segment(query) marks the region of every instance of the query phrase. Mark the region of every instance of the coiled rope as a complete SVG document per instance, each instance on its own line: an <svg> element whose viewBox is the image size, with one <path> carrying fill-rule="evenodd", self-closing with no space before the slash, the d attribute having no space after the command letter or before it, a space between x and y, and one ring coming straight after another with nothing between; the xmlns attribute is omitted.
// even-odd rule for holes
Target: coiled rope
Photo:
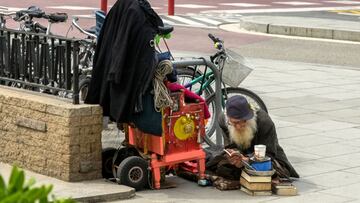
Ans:
<svg viewBox="0 0 360 203"><path fill-rule="evenodd" d="M158 65L155 70L153 81L154 91L154 107L157 112L160 112L163 107L172 106L173 102L169 94L169 90L167 88L164 83L164 80L167 74L171 73L173 70L172 63L168 60L162 60Z"/></svg>

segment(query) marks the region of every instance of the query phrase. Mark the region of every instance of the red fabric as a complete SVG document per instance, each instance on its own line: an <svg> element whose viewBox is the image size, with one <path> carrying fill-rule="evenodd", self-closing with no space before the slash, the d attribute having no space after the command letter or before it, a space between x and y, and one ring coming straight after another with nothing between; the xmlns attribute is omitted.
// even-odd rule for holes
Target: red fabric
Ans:
<svg viewBox="0 0 360 203"><path fill-rule="evenodd" d="M168 83L170 82L166 83L168 89L172 92L178 91L183 89L185 97L192 100L197 100L201 102L204 102L204 115L205 119L207 119L211 116L207 105L204 99L195 93L187 89L183 86L177 83Z"/></svg>

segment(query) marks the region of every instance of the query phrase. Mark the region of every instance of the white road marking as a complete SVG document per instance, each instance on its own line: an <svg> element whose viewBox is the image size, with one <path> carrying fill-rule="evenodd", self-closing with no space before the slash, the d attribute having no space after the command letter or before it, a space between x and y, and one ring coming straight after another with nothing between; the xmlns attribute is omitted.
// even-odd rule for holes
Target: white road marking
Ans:
<svg viewBox="0 0 360 203"><path fill-rule="evenodd" d="M325 1L323 2L331 3L342 4L355 5L360 4L360 1Z"/></svg>
<svg viewBox="0 0 360 203"><path fill-rule="evenodd" d="M2 11L14 11L25 10L26 8L11 7L7 7L1 6L0 9Z"/></svg>
<svg viewBox="0 0 360 203"><path fill-rule="evenodd" d="M95 15L73 15L73 17L86 18L94 19L95 17Z"/></svg>
<svg viewBox="0 0 360 203"><path fill-rule="evenodd" d="M207 26L204 24L200 23L190 20L189 19L178 16L168 16L166 17L183 23L190 25L199 26Z"/></svg>
<svg viewBox="0 0 360 203"><path fill-rule="evenodd" d="M192 8L196 9L201 8L217 8L217 6L199 5L201 4L175 4L175 9L176 7L183 8Z"/></svg>
<svg viewBox="0 0 360 203"><path fill-rule="evenodd" d="M298 6L313 5L321 5L318 3L305 2L297 1L290 1L286 2L273 2L271 3L277 4L290 5L294 6Z"/></svg>
<svg viewBox="0 0 360 203"><path fill-rule="evenodd" d="M192 18L206 23L214 25L218 25L222 23L221 22L211 19L203 17L192 17Z"/></svg>
<svg viewBox="0 0 360 203"><path fill-rule="evenodd" d="M100 8L93 7L89 7L73 6L68 6L64 5L66 6L49 6L45 8L57 9L72 10L99 10Z"/></svg>
<svg viewBox="0 0 360 203"><path fill-rule="evenodd" d="M220 3L220 5L232 6L241 7L260 7L269 6L271 5L259 4L243 3Z"/></svg>
<svg viewBox="0 0 360 203"><path fill-rule="evenodd" d="M259 9L248 9L228 10L213 10L201 11L201 13L222 13L233 14L240 13L238 14L245 13L272 13L276 12L280 13L289 12L299 12L316 11L320 11L339 10L356 9L360 9L360 6L350 6L346 7L324 7L304 8L279 8Z"/></svg>

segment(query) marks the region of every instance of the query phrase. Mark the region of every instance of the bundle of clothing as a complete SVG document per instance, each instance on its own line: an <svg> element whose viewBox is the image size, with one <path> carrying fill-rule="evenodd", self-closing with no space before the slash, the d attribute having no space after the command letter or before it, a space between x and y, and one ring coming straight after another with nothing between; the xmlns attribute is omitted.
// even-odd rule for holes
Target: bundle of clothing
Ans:
<svg viewBox="0 0 360 203"><path fill-rule="evenodd" d="M157 62L155 57L154 38L158 31L158 27L163 25L161 18L155 13L147 0L118 0L111 9L107 15L99 36L94 58L92 78L88 93L84 103L91 104L100 104L103 108L103 115L108 116L113 120L119 123L126 123L132 120L134 113L143 111L143 107L142 103L143 97L148 90L151 83Z"/></svg>

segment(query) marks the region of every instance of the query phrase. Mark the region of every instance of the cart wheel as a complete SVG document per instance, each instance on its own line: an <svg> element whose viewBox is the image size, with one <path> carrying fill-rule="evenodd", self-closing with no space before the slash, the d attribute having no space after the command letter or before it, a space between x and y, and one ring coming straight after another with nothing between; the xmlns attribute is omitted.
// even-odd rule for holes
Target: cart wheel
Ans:
<svg viewBox="0 0 360 203"><path fill-rule="evenodd" d="M112 171L112 169L113 157L116 151L117 151L116 148L112 148L110 147L102 150L102 174L103 178L114 178Z"/></svg>
<svg viewBox="0 0 360 203"><path fill-rule="evenodd" d="M139 156L139 154L135 148L131 147L121 147L117 149L113 157L112 164L112 172L113 176L111 177L117 177L117 173L118 167L122 161L128 157L133 156Z"/></svg>
<svg viewBox="0 0 360 203"><path fill-rule="evenodd" d="M119 183L125 185L135 188L137 191L142 189L147 185L148 179L148 162L145 160L139 157L135 156L130 156L125 159L121 162L117 171L117 178L119 179Z"/></svg>

